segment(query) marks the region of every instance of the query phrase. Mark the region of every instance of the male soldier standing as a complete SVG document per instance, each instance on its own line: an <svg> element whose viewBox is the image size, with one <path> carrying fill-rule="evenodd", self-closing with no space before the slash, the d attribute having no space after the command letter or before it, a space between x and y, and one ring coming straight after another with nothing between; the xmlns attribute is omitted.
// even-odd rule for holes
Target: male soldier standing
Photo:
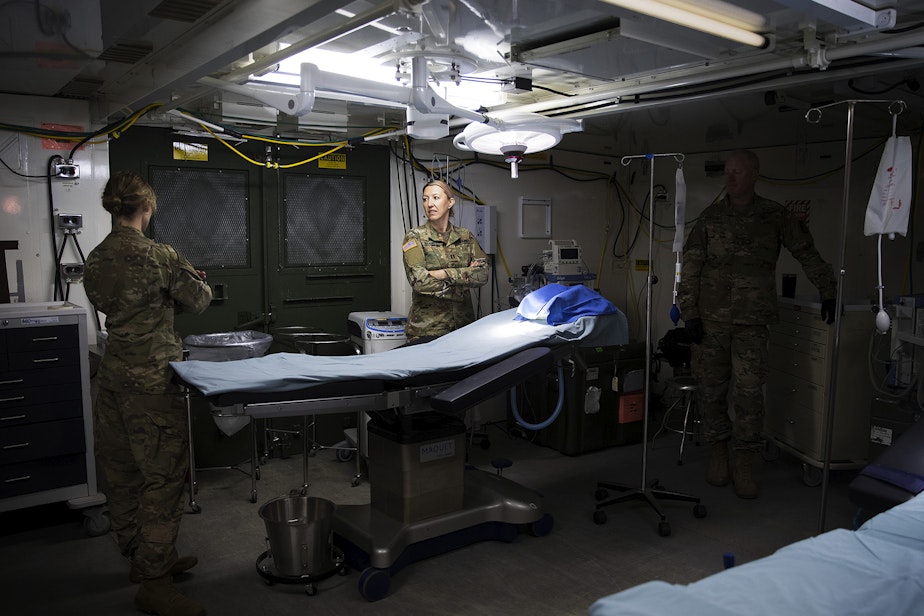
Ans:
<svg viewBox="0 0 924 616"><path fill-rule="evenodd" d="M759 491L752 472L754 454L760 450L764 411L763 386L767 376L769 324L777 321L776 266L781 246L785 246L801 264L804 272L820 293L822 318L834 323L836 282L831 266L820 257L807 226L780 204L757 195L754 188L759 176L759 158L749 150L734 151L725 163L725 198L705 209L694 224L684 247L682 273L678 293L679 306L692 344L692 371L699 384L698 399L704 424L704 437L711 446L706 482L722 487L732 480L737 497L756 498ZM729 417L728 391L733 378L734 423ZM732 477L729 468L729 440L735 451L735 465Z"/></svg>
<svg viewBox="0 0 924 616"><path fill-rule="evenodd" d="M169 362L182 359L182 342L174 330L174 313L185 310L200 314L209 304L213 295L202 274L170 246L155 242L143 235L157 206L154 191L138 174L120 171L110 178L102 195L102 205L112 216L112 231L87 257L84 284L89 300L106 315L108 341L98 372L99 390L94 409L94 427L97 459L105 480L112 527L122 554L131 560L130 580L141 584L134 601L139 610L164 616L198 616L206 613L202 605L173 588L172 576L193 567L198 561L194 556L177 557L176 541L183 512L184 481L188 466L188 426L182 394L173 382Z"/></svg>
<svg viewBox="0 0 924 616"><path fill-rule="evenodd" d="M407 277L412 289L412 302L406 327L408 342L419 342L446 334L476 320L471 298L471 289L486 285L488 275L486 255L471 232L464 228L452 226L449 221L455 200L448 184L440 179L426 184L423 190L423 205L428 221L407 233L402 243L403 257Z"/></svg>

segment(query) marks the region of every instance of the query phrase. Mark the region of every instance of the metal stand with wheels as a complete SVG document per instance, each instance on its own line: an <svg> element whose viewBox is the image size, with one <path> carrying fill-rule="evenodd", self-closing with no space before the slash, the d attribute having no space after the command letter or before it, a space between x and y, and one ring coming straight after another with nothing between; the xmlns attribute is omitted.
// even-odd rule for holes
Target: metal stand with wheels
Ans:
<svg viewBox="0 0 924 616"><path fill-rule="evenodd" d="M328 570L318 573L307 574L298 576L290 576L278 574L273 565L271 550L267 550L260 554L256 561L256 570L269 586L277 583L286 584L304 584L307 596L315 596L318 592L315 583L329 578L335 575L347 575L347 570L344 555L338 548L334 547L333 552L334 565Z"/></svg>
<svg viewBox="0 0 924 616"><path fill-rule="evenodd" d="M643 446L642 459L641 480L638 488L616 483L598 482L595 496L597 500L594 521L597 525L606 523L607 517L604 508L615 504L632 500L641 500L647 503L659 517L658 532L660 536L668 536L672 533L670 525L658 504L657 500L675 500L695 503L693 511L695 517L701 518L706 516L706 509L695 496L664 490L656 480L649 485L647 478L648 434L652 347L651 339L652 319L652 288L657 278L653 275L654 183L654 161L656 157L669 156L682 163L684 156L678 152L667 154L648 154L636 156L626 156L621 159L622 165L628 165L634 158L648 158L650 165L648 255L648 267L646 329L645 377L643 430L642 441ZM608 490L616 490L622 493L618 496L610 499Z"/></svg>

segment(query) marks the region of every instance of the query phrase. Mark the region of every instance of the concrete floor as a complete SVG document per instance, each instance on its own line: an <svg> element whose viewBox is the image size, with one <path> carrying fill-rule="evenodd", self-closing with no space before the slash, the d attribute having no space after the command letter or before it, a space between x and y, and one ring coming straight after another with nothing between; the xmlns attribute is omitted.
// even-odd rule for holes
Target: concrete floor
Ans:
<svg viewBox="0 0 924 616"><path fill-rule="evenodd" d="M545 511L554 517L554 528L548 536L536 537L523 533L512 542L484 541L414 563L391 577L388 595L371 603L359 593L360 572L351 570L316 582L317 595L309 597L303 584L268 584L256 569L256 560L267 547L266 527L258 512L262 504L302 486L302 456L295 452L286 459L270 458L261 470L256 503L252 503L248 463L235 470L199 471L197 500L202 512L184 516L179 543L181 553L198 555L200 565L176 580L181 589L204 604L210 614L327 615L363 613L387 615L512 614L552 615L584 614L595 599L655 578L675 583L688 583L723 570L723 556L731 553L738 565L770 554L782 546L818 533L823 489L806 485L801 462L771 447L758 465L761 496L752 502L735 498L731 487L715 488L704 483L707 449L688 442L682 465L677 464L678 435L667 432L649 445L644 481L700 497L709 514L697 519L690 503L663 503L671 529L670 537L658 536L658 518L647 504L637 499L606 508L606 524L594 523L596 481L611 481L637 488L642 486L642 443L624 445L572 456L508 435L503 424L489 426L490 448L471 447L469 464L494 473L490 460L502 457L514 462L503 475L540 493ZM83 529L81 514L58 504L0 514L0 595L5 615L87 614L136 614L132 601L136 587L128 582L128 564L122 559L111 536L89 537ZM333 450L321 450L309 458L309 493L342 506L369 503L369 481L352 486L355 464L339 462ZM846 498L846 487L856 471L831 472L826 493L825 529L852 528L856 508Z"/></svg>

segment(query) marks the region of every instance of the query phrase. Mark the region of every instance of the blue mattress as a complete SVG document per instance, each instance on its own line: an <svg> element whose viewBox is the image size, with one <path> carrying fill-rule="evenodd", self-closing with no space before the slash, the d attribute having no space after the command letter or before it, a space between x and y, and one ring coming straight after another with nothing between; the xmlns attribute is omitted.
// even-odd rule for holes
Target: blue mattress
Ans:
<svg viewBox="0 0 924 616"><path fill-rule="evenodd" d="M398 348L377 354L329 357L289 353L275 353L263 357L223 362L194 360L170 363L181 380L208 396L236 392L282 392L300 390L320 384L371 379L399 381L424 374L455 371L492 364L528 347L573 344L584 346L612 346L626 344L628 340L628 324L623 312L577 317L572 322L550 325L544 320L518 320L516 310L511 309L486 316L467 326L427 343Z"/></svg>
<svg viewBox="0 0 924 616"><path fill-rule="evenodd" d="M689 616L820 614L918 615L924 611L924 494L919 496L876 516L855 531L839 529L783 547L771 556L732 568L687 585L677 585L659 581L652 581L600 599L590 606L590 616L680 615Z"/></svg>

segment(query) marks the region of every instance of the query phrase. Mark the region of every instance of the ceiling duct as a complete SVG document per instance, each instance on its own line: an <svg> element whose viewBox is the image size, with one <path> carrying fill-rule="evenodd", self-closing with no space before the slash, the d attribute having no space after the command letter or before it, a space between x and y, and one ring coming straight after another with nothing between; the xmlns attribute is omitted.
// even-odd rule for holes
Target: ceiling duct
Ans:
<svg viewBox="0 0 924 616"><path fill-rule="evenodd" d="M179 21L189 23L195 22L218 6L222 4L224 0L165 0L148 12L151 17Z"/></svg>
<svg viewBox="0 0 924 616"><path fill-rule="evenodd" d="M85 100L92 98L102 85L102 80L83 77L78 77L73 79L63 86L57 95L68 98L83 99Z"/></svg>
<svg viewBox="0 0 924 616"><path fill-rule="evenodd" d="M153 50L153 46L150 42L144 41L131 42L125 41L118 41L106 49L99 55L97 59L109 62L116 62L126 64L136 64L151 53Z"/></svg>

